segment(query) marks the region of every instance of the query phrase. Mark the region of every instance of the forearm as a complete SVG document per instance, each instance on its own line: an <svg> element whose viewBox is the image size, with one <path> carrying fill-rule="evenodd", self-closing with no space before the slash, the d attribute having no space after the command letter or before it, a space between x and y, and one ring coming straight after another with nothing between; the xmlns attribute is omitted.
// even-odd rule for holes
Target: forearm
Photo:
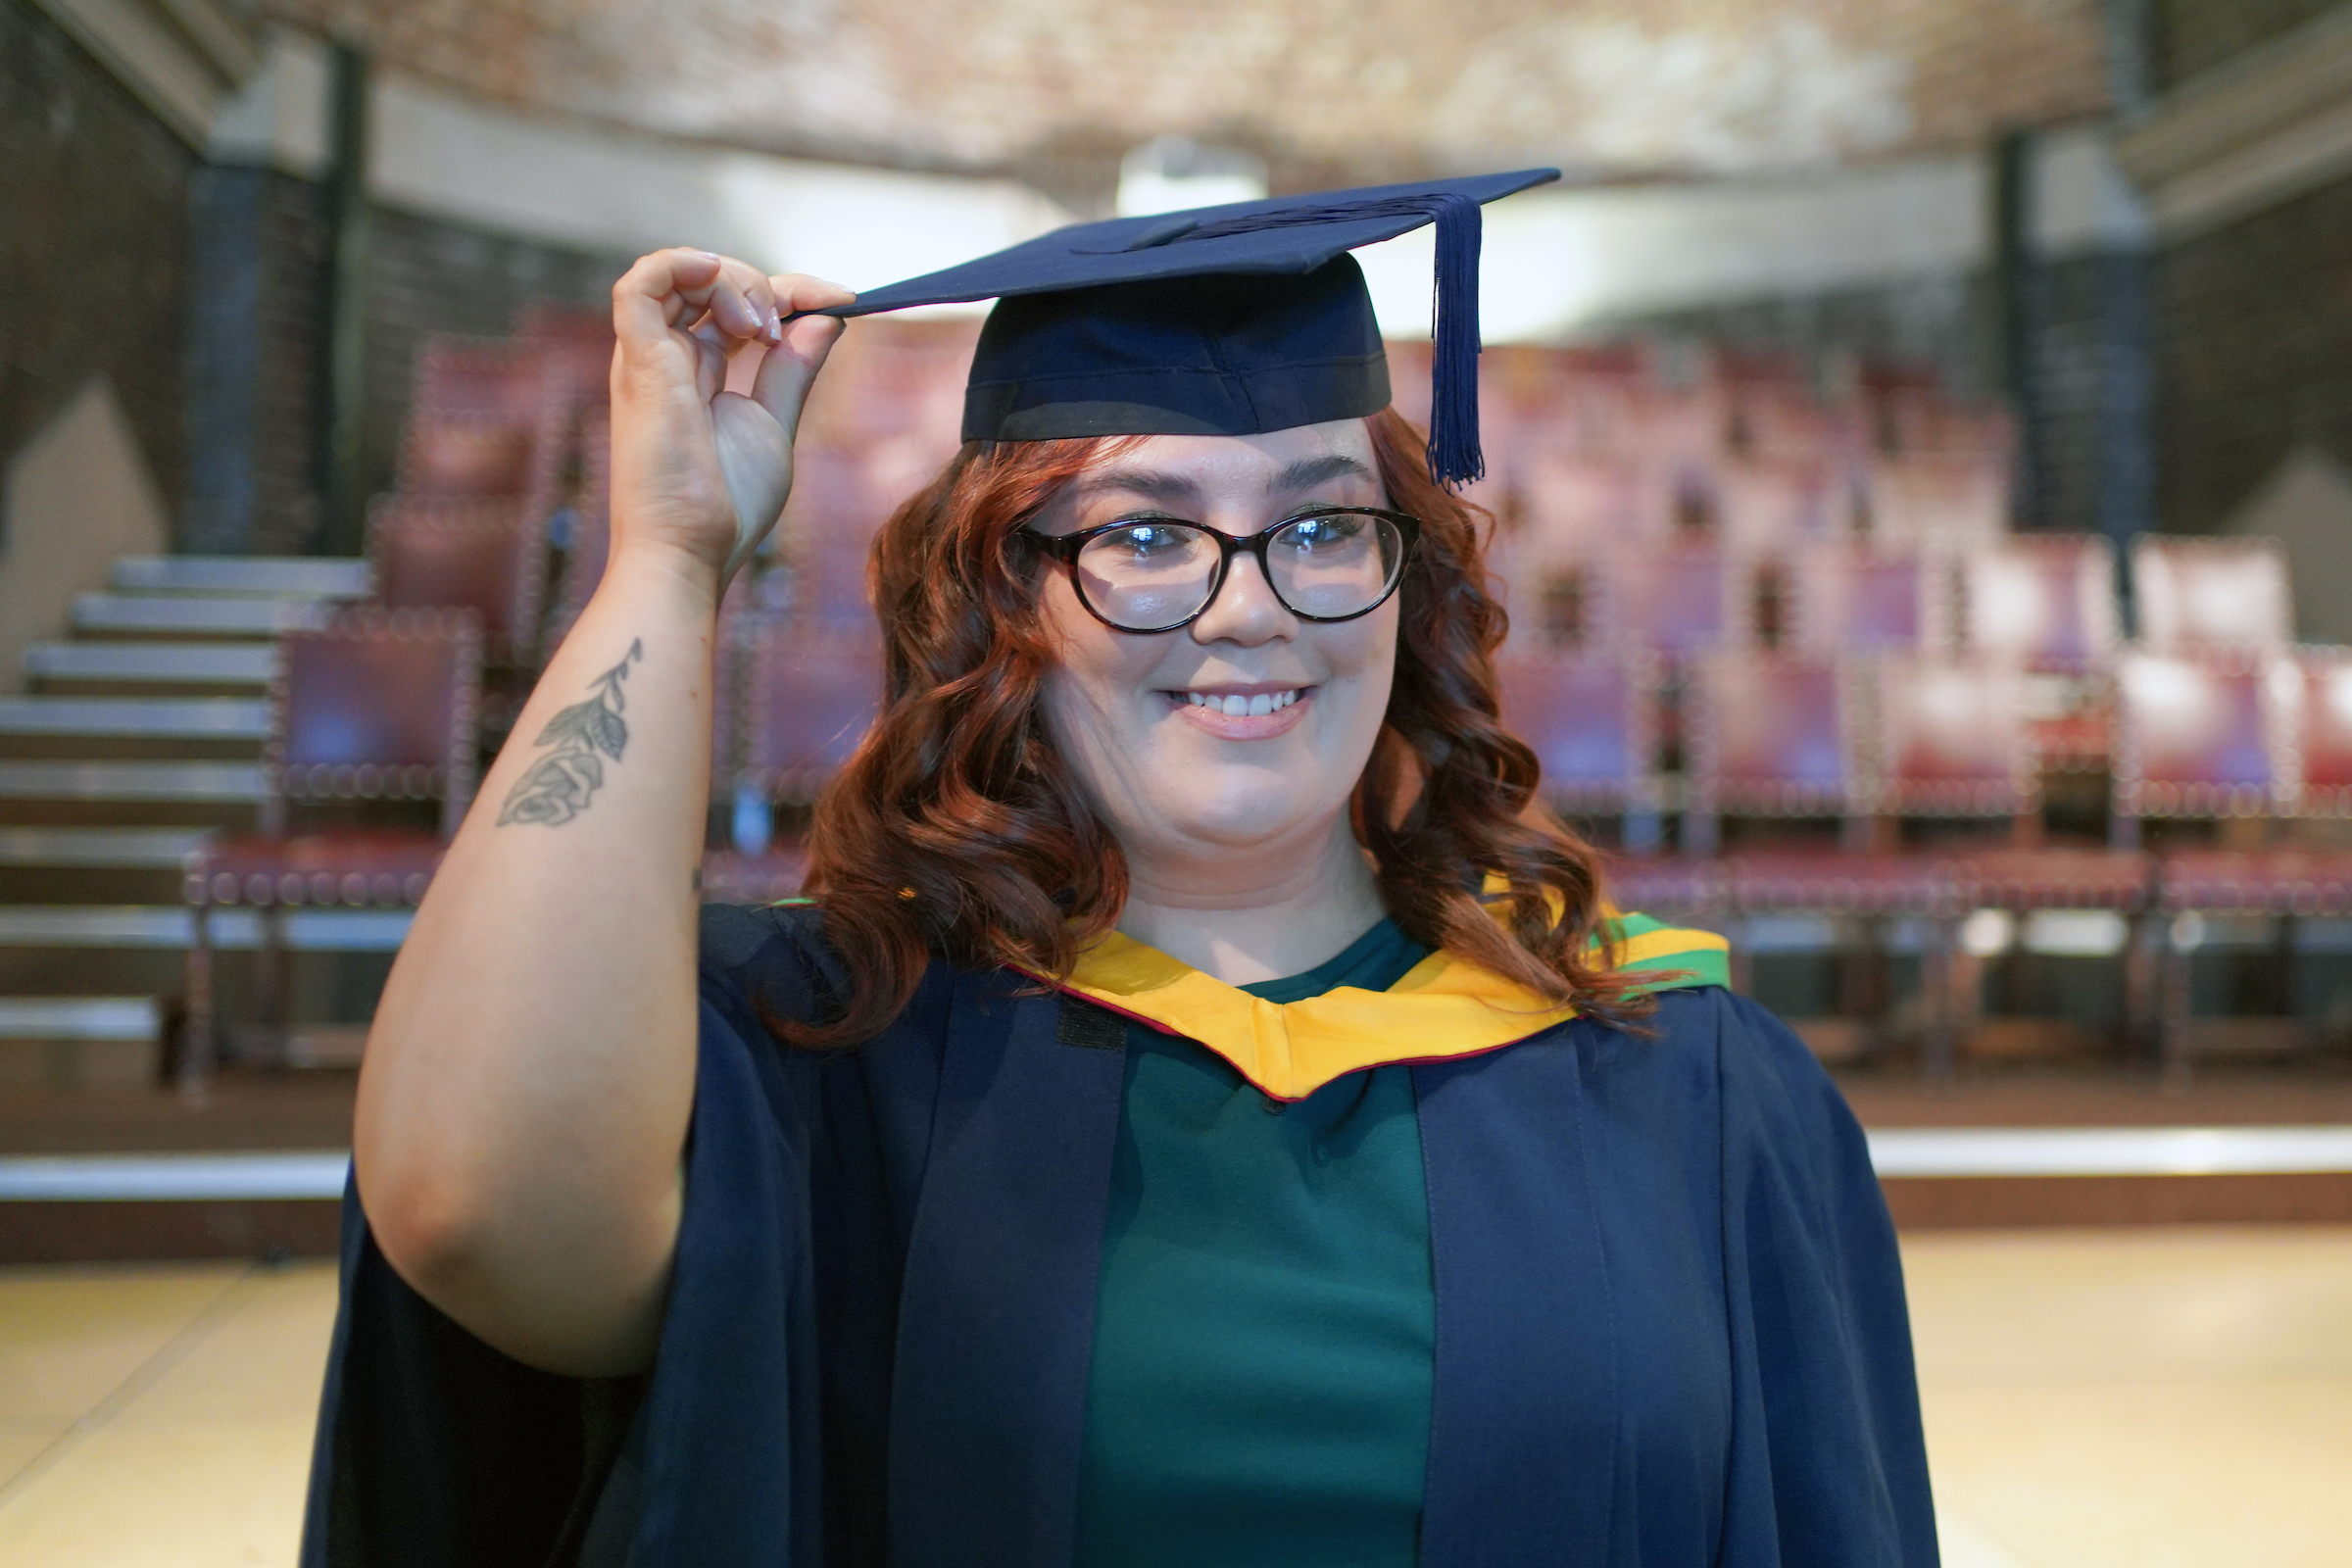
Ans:
<svg viewBox="0 0 2352 1568"><path fill-rule="evenodd" d="M606 580L546 670L449 851L395 965L371 1030L361 1086L355 1143L359 1184L386 1256L431 1300L489 1342L539 1365L583 1372L623 1370L650 1353L679 1211L678 1166L694 1090L697 893L709 786L715 585L708 565L651 550L615 557Z"/></svg>

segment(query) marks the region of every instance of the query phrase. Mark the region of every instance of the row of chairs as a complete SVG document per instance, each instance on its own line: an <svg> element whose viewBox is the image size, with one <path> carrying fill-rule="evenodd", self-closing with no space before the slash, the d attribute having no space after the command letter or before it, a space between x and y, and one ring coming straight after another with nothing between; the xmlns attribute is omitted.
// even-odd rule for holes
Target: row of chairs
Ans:
<svg viewBox="0 0 2352 1568"><path fill-rule="evenodd" d="M2017 535L1965 548L1889 549L1831 542L1767 555L1691 545L1669 549L1627 543L1546 563L1505 546L1494 564L1498 580L1533 585L1525 603L1506 593L1520 644L1636 641L1674 659L1722 645L1838 649L1962 648L2005 656L2042 672L2080 673L2105 666L2123 641L2112 545L2099 535ZM2293 640L2291 597L2283 549L2270 538L2147 535L2134 541L2131 555L2139 642L2162 649L2283 647Z"/></svg>
<svg viewBox="0 0 2352 1568"><path fill-rule="evenodd" d="M1615 872L1621 900L1707 923L1804 913L1861 922L1911 921L1924 935L1931 1072L1947 1072L1975 1009L1976 986L1959 936L1974 911L2102 910L2140 923L2128 982L2128 1016L2154 1028L2167 1068L2184 1073L2194 1049L2185 974L2202 921L2212 916L2304 919L2352 915L2352 857L2339 825L2352 820L2352 649L2154 651L2134 645L2118 655L2110 843L2054 843L2043 836L2037 749L2017 663L1981 657L1812 656L1717 652L1691 662L1683 692L1684 771L1670 778L1659 767L1660 683L1649 656L1594 653L1513 659L1502 669L1506 720L1537 749L1552 803L1573 816L1617 818L1625 851ZM2155 854L2142 844L2152 821L2205 824L2223 843L2167 833ZM1835 839L1790 840L1786 828L1803 817L1838 821ZM1905 844L1924 824L2005 828ZM1660 815L1678 808L1681 854L1661 855Z"/></svg>
<svg viewBox="0 0 2352 1568"><path fill-rule="evenodd" d="M1794 911L1929 922L1932 973L1954 974L1958 923L1974 910L2109 909L2132 918L2216 913L2296 917L2352 914L2352 855L2321 844L2140 846L2142 822L2197 818L2265 823L2352 821L2352 652L2334 650L2162 652L2134 646L2117 657L2112 845L2051 844L2041 836L2038 760L2016 662L1980 656L1814 656L1719 650L1689 662L1681 689L1683 769L1669 775L1661 758L1664 683L1656 657L1643 650L1512 654L1500 667L1506 720L1537 749L1551 803L1573 816L1618 822L1620 898L1702 922ZM419 898L472 791L483 640L471 612L364 609L282 638L265 772L269 792L260 832L215 841L190 861L185 889L199 920L189 983L194 1040L210 1042L211 982L205 912L226 905L261 908L269 932L286 909L311 905L409 907ZM874 634L812 629L796 619L740 609L729 620L712 775L733 831L706 867L708 896L758 901L797 892L804 862L773 833L773 806L805 804L845 761L874 713L881 677ZM1906 848L1902 822L2003 826L2006 832ZM1838 837L1812 843L1757 838L1758 823L1838 819ZM1968 1003L1954 992L1938 1010L1931 1062L1946 1066ZM2190 1030L2176 1006L2162 1015L2167 1060L2186 1064ZM405 828L349 820L361 803L387 803L410 818ZM1680 854L1661 854L1670 815L1679 827Z"/></svg>

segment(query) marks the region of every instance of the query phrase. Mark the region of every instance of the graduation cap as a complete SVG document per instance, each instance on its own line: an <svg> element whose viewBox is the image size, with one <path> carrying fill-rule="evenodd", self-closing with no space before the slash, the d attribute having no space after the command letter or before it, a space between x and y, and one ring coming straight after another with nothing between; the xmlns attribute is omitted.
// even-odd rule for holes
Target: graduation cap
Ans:
<svg viewBox="0 0 2352 1568"><path fill-rule="evenodd" d="M1559 177L1558 170L1541 170L1252 201L1069 226L969 263L868 292L824 314L852 317L925 305L997 299L974 353L961 434L965 440L1017 441L1125 434L1251 434L1374 414L1391 402L1386 359L1367 288L1349 251L1436 223L1433 398L1428 459L1434 478L1453 486L1484 475L1477 414L1478 297L1482 204Z"/></svg>

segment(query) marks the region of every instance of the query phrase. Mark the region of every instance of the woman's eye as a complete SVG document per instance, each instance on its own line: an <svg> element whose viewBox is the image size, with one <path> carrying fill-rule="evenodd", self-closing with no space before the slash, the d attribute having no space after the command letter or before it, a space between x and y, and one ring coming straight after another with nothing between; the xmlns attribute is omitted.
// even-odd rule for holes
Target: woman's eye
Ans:
<svg viewBox="0 0 2352 1568"><path fill-rule="evenodd" d="M1353 539L1361 533L1364 520L1349 514L1303 518L1292 523L1286 531L1284 540L1296 551L1312 551L1328 548Z"/></svg>
<svg viewBox="0 0 2352 1568"><path fill-rule="evenodd" d="M1129 554L1140 557L1164 555L1187 548L1189 531L1163 524L1138 523L1126 527L1111 535L1107 542Z"/></svg>

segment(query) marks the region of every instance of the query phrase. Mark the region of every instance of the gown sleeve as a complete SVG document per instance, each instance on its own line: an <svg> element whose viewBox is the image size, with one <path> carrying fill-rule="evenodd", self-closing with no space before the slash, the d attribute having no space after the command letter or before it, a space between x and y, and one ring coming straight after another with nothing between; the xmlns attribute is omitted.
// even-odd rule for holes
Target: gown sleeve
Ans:
<svg viewBox="0 0 2352 1568"><path fill-rule="evenodd" d="M1732 1307L1736 1411L1724 1568L1838 1564L1842 1568L1935 1568L1938 1556L1904 1289L1893 1228L1858 1123L1811 1053L1785 1024L1754 1004L1726 995L1720 1045L1726 1282Z"/></svg>
<svg viewBox="0 0 2352 1568"><path fill-rule="evenodd" d="M301 1557L303 1568L561 1565L592 1568L681 1563L815 1564L822 1554L813 1459L796 1465L813 1421L805 1159L787 1076L757 1011L815 1009L825 983L816 965L768 911L712 908L705 915L698 1073L678 1249L654 1367L643 1377L610 1380L562 1377L532 1369L480 1342L407 1286L376 1249L356 1184L345 1197L341 1290L315 1448Z"/></svg>

